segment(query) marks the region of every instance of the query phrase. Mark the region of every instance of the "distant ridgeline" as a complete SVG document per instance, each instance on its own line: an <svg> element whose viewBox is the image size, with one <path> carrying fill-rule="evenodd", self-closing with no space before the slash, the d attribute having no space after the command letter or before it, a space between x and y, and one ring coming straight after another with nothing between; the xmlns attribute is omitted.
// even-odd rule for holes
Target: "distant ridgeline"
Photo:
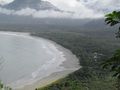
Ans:
<svg viewBox="0 0 120 90"><path fill-rule="evenodd" d="M1 80L0 83L0 90L13 90L9 87L5 86L2 82Z"/></svg>

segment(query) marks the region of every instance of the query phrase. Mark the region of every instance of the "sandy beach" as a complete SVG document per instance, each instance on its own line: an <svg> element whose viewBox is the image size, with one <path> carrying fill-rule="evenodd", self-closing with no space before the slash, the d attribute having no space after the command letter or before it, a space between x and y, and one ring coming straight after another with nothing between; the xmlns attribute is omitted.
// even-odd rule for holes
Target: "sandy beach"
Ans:
<svg viewBox="0 0 120 90"><path fill-rule="evenodd" d="M35 82L31 84L25 85L24 87L20 88L15 88L12 90L35 90L35 88L38 88L43 87L52 83L53 82L55 82L57 80L65 77L69 74L79 69L80 67L81 69L79 62L79 61L75 55L73 55L73 53L69 50L65 48L60 45L59 45L53 41L42 38L40 37L32 36L30 36L38 39L42 39L49 42L50 43L54 44L54 45L56 48L57 49L61 52L63 53L65 59L63 63L59 65L62 67L64 67L64 70L56 72L53 73L48 76L36 81L37 82ZM13 35L17 35L25 37L26 36L31 34L27 33L11 32L4 32L7 34L12 33ZM3 31L2 33L4 33ZM59 58L58 60L60 60Z"/></svg>
<svg viewBox="0 0 120 90"><path fill-rule="evenodd" d="M35 90L35 88L38 88L43 87L52 83L55 82L55 81L65 77L71 73L79 69L80 68L81 68L79 61L75 55L69 50L65 48L60 45L59 45L55 42L50 40L44 39L52 43L54 43L54 44L57 48L59 50L63 52L65 56L66 60L60 65L66 68L66 70L60 72L56 72L52 74L49 76L37 81L37 82L31 85L28 85L23 88L17 89L15 90Z"/></svg>

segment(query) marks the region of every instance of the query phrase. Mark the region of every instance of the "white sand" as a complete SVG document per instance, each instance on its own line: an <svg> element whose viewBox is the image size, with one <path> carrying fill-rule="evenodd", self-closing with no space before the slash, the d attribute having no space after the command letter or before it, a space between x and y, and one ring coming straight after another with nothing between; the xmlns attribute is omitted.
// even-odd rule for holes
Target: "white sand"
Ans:
<svg viewBox="0 0 120 90"><path fill-rule="evenodd" d="M18 89L16 90L35 90L35 88L38 88L43 87L52 83L60 79L65 77L69 74L79 69L80 67L81 69L80 63L79 65L79 61L75 55L73 55L73 53L69 50L61 46L50 40L48 40L49 42L54 43L58 50L62 51L64 54L66 59L63 63L62 66L66 68L66 70L60 72L56 72L52 74L49 76L37 81L37 82L31 85L25 86L24 88Z"/></svg>
<svg viewBox="0 0 120 90"><path fill-rule="evenodd" d="M56 72L47 77L43 78L44 79L39 80L31 85L32 84L25 86L24 88L14 89L17 90L35 90L35 88L39 88L47 85L52 83L53 82L54 82L59 79L62 78L63 78L69 74L79 69L80 68L79 61L75 55L73 55L71 51L67 49L66 49L63 47L50 40L44 39L47 40L49 42L54 44L59 51L63 52L64 55L66 60L60 65L62 66L66 69L64 71ZM25 33L13 32L6 32L8 33L4 32L7 34L11 33L15 35L19 35L21 36L24 35L22 36L29 35L29 33ZM34 37L37 38L39 37ZM4 33L3 31L2 33Z"/></svg>

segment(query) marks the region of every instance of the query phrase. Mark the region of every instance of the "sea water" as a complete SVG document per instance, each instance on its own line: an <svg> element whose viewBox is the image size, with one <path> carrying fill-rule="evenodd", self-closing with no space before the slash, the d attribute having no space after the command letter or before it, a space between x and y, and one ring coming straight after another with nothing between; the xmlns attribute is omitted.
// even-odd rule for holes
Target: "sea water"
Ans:
<svg viewBox="0 0 120 90"><path fill-rule="evenodd" d="M18 33L0 32L0 80L1 80L6 84L12 87L14 87L19 88L17 87L22 87L25 85L31 84L35 82L39 79L41 79L48 76L53 73L56 72L64 70L64 67L60 66L65 60L64 54L60 51L57 48L54 43L44 39L32 37L28 35L23 35Z"/></svg>

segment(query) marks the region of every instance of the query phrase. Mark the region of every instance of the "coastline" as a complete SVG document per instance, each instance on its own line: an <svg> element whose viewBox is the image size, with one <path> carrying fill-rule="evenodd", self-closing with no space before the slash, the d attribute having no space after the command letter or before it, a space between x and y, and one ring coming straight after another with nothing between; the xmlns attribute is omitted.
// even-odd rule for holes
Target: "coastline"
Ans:
<svg viewBox="0 0 120 90"><path fill-rule="evenodd" d="M81 65L80 67L79 62L76 56L74 54L73 55L71 51L65 48L53 41L45 39L46 40L52 43L54 43L54 44L57 48L59 50L63 52L65 56L64 56L66 60L59 66L64 66L62 67L66 68L66 70L52 73L52 74L47 77L43 78L44 79L39 80L36 82L34 84L25 86L24 88L18 89L16 90L35 90L37 88L41 88L48 85L53 83L58 80L62 78L64 78L70 74L71 73L72 73L77 70L81 68ZM73 69L74 70L71 69L72 67ZM40 38L42 37L37 37ZM44 39L43 37L42 39Z"/></svg>
<svg viewBox="0 0 120 90"><path fill-rule="evenodd" d="M61 66L65 68L65 70L63 71L55 72L48 76L42 79L41 79L34 83L29 85L27 85L23 88L15 89L16 90L35 90L35 88L38 88L43 87L52 83L59 79L66 77L67 75L79 69L80 68L81 68L79 64L79 61L75 55L69 50L60 45L53 41L47 39L41 38L43 37L31 36L30 33L26 33L16 32L5 32L6 33L10 34L9 33L17 34L21 36L29 35L30 36L38 39L42 39L47 41L55 45L56 48L63 53L66 60L59 66ZM4 33L4 31L2 32Z"/></svg>

